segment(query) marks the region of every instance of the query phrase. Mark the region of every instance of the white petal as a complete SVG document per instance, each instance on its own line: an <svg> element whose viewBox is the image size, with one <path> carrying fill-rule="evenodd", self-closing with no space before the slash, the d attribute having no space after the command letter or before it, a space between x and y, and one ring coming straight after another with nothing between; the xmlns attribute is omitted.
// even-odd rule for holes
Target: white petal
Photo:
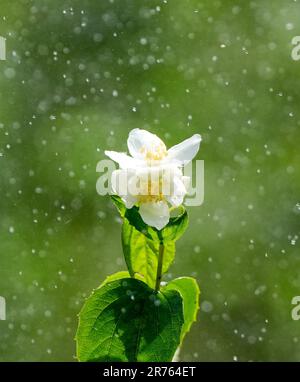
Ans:
<svg viewBox="0 0 300 382"><path fill-rule="evenodd" d="M129 134L127 142L129 152L132 156L132 157L140 159L144 159L147 151L155 153L166 152L166 147L163 141L157 136L145 130L139 129L133 129Z"/></svg>
<svg viewBox="0 0 300 382"><path fill-rule="evenodd" d="M182 178L176 177L175 177L172 182L171 194L167 196L166 196L168 201L172 206L177 207L183 204L183 201L185 196L187 192L185 185Z"/></svg>
<svg viewBox="0 0 300 382"><path fill-rule="evenodd" d="M134 168L138 166L139 164L135 159L129 156L125 153L121 153L113 151L105 151L105 155L106 155L111 159L119 164L120 168L124 169L129 168Z"/></svg>
<svg viewBox="0 0 300 382"><path fill-rule="evenodd" d="M191 178L188 176L182 176L182 180L183 182L187 192L188 192L191 184Z"/></svg>
<svg viewBox="0 0 300 382"><path fill-rule="evenodd" d="M201 136L198 134L194 134L191 138L187 139L180 143L174 146L168 150L168 155L167 160L177 163L179 165L185 165L193 159L196 155L199 149L201 140Z"/></svg>
<svg viewBox="0 0 300 382"><path fill-rule="evenodd" d="M174 194L176 188L178 188L176 184L178 178L179 180L183 178L182 169L172 165L173 166L168 165L170 166L163 168L162 173L162 180L161 182L162 194L166 196L170 196ZM182 182L180 182L180 187L182 186Z"/></svg>
<svg viewBox="0 0 300 382"><path fill-rule="evenodd" d="M130 209L131 208L136 204L138 200L137 199L137 198L129 194L127 195L122 197L123 202L124 201L126 208Z"/></svg>
<svg viewBox="0 0 300 382"><path fill-rule="evenodd" d="M124 202L127 208L132 208L134 204L138 203L137 202L137 197L131 194L130 193L130 189L129 185L131 180L135 175L134 171L126 169L121 169L113 171L111 179L112 191L116 194L120 196Z"/></svg>
<svg viewBox="0 0 300 382"><path fill-rule="evenodd" d="M128 175L127 170L123 169L120 169L113 171L111 177L111 184L113 193L114 193L120 196L126 195L127 193Z"/></svg>
<svg viewBox="0 0 300 382"><path fill-rule="evenodd" d="M159 202L154 202L142 203L139 210L141 216L144 222L150 226L154 227L159 230L160 230L165 227L168 223L170 218L170 215L168 206L166 202L161 201Z"/></svg>

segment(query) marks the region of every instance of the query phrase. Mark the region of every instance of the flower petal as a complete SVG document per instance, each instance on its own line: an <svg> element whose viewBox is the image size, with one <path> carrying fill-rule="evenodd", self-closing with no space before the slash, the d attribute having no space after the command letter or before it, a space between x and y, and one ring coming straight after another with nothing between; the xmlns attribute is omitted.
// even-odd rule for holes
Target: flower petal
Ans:
<svg viewBox="0 0 300 382"><path fill-rule="evenodd" d="M128 175L126 170L123 169L113 170L111 177L111 186L113 193L114 193L120 196L126 195L127 193Z"/></svg>
<svg viewBox="0 0 300 382"><path fill-rule="evenodd" d="M188 192L191 185L191 178L188 176L182 176L182 180L185 187L186 188L186 192Z"/></svg>
<svg viewBox="0 0 300 382"><path fill-rule="evenodd" d="M171 188L171 192L168 196L167 194L166 197L168 201L172 206L177 207L178 207L183 204L183 201L185 196L187 192L183 179L183 177L179 178L180 177L174 177L172 181Z"/></svg>
<svg viewBox="0 0 300 382"><path fill-rule="evenodd" d="M120 168L124 169L129 168L134 168L138 166L139 165L137 161L133 158L129 156L125 153L123 153L112 151L105 151L105 155L109 157L111 159L119 164Z"/></svg>
<svg viewBox="0 0 300 382"><path fill-rule="evenodd" d="M133 207L137 202L137 198L129 194L127 195L126 195L121 198L124 202L127 209L129 209Z"/></svg>
<svg viewBox="0 0 300 382"><path fill-rule="evenodd" d="M130 170L124 169L119 169L112 172L111 180L112 192L120 196L124 202L126 206L126 208L131 208L137 203L137 199L134 195L130 194L128 185L130 181L134 175L134 172Z"/></svg>
<svg viewBox="0 0 300 382"><path fill-rule="evenodd" d="M153 154L154 156L159 154L163 155L167 155L166 147L163 141L157 136L145 130L139 129L133 129L129 134L127 142L129 153L135 158L141 159L145 159L148 152Z"/></svg>
<svg viewBox="0 0 300 382"><path fill-rule="evenodd" d="M196 134L191 137L176 145L169 149L168 152L167 160L170 161L177 163L177 165L185 165L193 159L196 155L199 149L201 140L201 136L198 134Z"/></svg>
<svg viewBox="0 0 300 382"><path fill-rule="evenodd" d="M155 202L141 203L139 211L141 216L144 222L150 226L154 227L159 230L160 230L165 227L168 223L170 218L169 208L167 203L163 201L158 201L160 202Z"/></svg>

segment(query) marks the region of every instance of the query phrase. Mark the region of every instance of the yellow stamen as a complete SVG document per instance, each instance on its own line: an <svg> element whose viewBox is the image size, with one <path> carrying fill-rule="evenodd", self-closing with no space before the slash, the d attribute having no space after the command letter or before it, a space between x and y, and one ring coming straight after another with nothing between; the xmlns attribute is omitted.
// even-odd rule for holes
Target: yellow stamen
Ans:
<svg viewBox="0 0 300 382"><path fill-rule="evenodd" d="M151 145L153 146L149 149L145 146L141 147L140 152L144 157L146 161L151 163L153 161L159 161L165 158L167 154L167 152L166 148L164 144L159 144L161 145Z"/></svg>

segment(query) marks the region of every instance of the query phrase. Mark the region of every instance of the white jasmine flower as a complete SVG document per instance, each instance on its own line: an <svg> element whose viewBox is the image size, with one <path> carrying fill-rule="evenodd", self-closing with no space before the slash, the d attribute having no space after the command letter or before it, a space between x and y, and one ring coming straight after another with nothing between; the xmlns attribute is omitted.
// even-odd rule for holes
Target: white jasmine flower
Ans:
<svg viewBox="0 0 300 382"><path fill-rule="evenodd" d="M127 143L130 156L125 153L121 153L112 151L105 151L106 155L119 164L120 169L113 172L111 181L113 192L120 196L124 202L127 208L131 208L135 205L139 206L139 212L142 218L145 223L160 230L168 224L170 217L169 206L177 207L181 205L188 190L190 179L182 174L182 167L191 161L195 156L200 148L201 136L197 134L179 144L174 146L168 150L162 140L154 134L145 130L135 129L130 132Z"/></svg>

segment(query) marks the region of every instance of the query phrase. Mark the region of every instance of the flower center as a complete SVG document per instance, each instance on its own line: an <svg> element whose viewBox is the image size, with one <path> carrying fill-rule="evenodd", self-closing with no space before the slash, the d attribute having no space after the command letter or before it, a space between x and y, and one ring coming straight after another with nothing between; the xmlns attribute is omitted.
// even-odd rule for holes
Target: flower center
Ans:
<svg viewBox="0 0 300 382"><path fill-rule="evenodd" d="M140 203L152 202L156 202L164 200L165 198L162 191L163 185L162 177L160 177L156 179L151 179L151 175L148 179L140 179L140 188L139 193L137 196Z"/></svg>
<svg viewBox="0 0 300 382"><path fill-rule="evenodd" d="M152 161L160 161L166 157L167 155L167 151L165 145L162 143L158 145L157 144L153 144L149 147L148 147L145 145L141 147L140 152L144 157L147 162L151 164Z"/></svg>

